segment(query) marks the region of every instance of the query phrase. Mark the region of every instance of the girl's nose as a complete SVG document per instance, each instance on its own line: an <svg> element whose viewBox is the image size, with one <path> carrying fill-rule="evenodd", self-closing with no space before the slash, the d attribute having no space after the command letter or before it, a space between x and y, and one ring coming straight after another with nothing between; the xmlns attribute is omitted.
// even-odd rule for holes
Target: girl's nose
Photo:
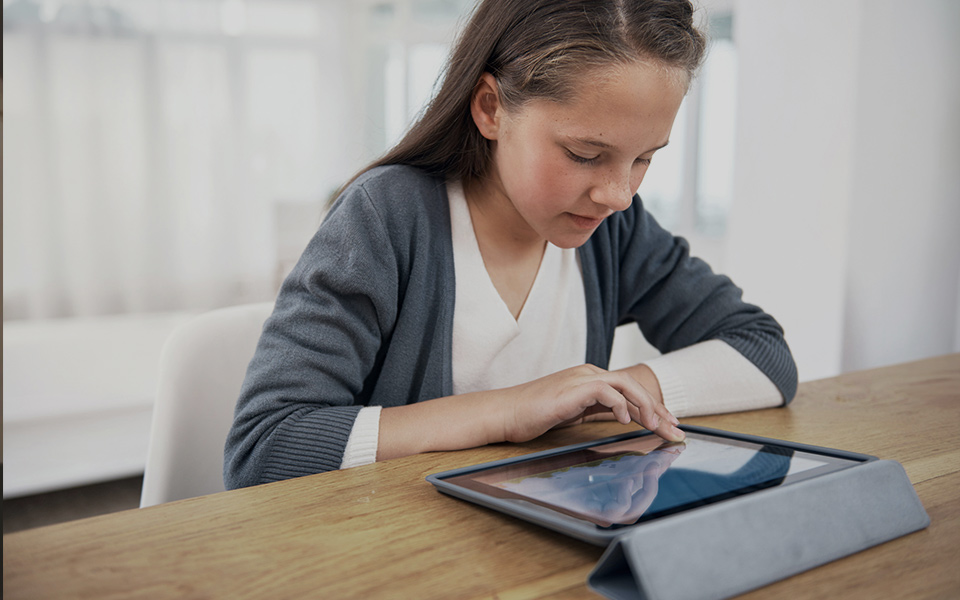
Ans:
<svg viewBox="0 0 960 600"><path fill-rule="evenodd" d="M630 185L630 179L629 174L625 175L619 174L609 174L611 176L605 177L594 186L591 195L591 199L596 203L607 207L616 212L626 210L631 205L633 192Z"/></svg>

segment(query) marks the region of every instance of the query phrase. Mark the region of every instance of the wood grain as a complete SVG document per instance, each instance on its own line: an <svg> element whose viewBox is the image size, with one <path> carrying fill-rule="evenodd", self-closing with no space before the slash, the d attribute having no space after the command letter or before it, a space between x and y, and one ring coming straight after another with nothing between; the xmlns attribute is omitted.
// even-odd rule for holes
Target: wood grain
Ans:
<svg viewBox="0 0 960 600"><path fill-rule="evenodd" d="M493 446L462 452L428 454L17 533L4 536L4 594L9 598L499 598L503 599L596 597L585 586L586 577L603 550L438 493L423 479L430 473L620 433L630 429L615 423L596 423L557 431L527 444ZM902 462L931 518L930 528L752 592L744 598L902 597L917 598L960 598L960 382L960 354L802 384L797 399L787 408L692 419L683 422L866 453Z"/></svg>

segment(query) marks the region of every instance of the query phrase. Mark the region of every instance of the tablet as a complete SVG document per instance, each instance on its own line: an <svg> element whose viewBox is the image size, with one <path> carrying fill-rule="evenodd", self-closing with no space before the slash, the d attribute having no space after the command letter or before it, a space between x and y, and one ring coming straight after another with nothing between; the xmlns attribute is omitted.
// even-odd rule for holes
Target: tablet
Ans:
<svg viewBox="0 0 960 600"><path fill-rule="evenodd" d="M671 443L646 430L432 475L426 479L441 491L603 546L629 528L718 502L731 501L737 497L795 483L869 461L876 457L699 427L681 426L686 434L685 442Z"/></svg>

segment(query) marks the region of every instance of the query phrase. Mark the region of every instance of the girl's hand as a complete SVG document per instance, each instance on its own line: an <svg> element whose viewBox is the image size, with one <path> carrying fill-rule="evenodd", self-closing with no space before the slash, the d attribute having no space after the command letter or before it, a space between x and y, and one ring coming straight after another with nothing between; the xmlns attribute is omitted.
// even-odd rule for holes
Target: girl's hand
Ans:
<svg viewBox="0 0 960 600"><path fill-rule="evenodd" d="M663 405L660 400L626 371L611 372L586 363L509 389L503 414L505 440L513 442L528 441L555 427L575 424L580 422L613 418L624 424L635 421L669 441L680 441L684 439L684 433L674 426L679 422Z"/></svg>

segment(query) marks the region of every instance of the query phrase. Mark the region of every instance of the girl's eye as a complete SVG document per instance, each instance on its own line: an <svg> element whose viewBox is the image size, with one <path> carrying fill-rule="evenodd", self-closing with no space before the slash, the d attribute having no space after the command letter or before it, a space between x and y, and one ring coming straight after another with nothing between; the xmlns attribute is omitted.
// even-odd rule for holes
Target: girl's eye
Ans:
<svg viewBox="0 0 960 600"><path fill-rule="evenodd" d="M598 160L599 156L589 158L581 156L575 153L568 149L566 149L566 153L570 159L579 164L590 164L594 163Z"/></svg>
<svg viewBox="0 0 960 600"><path fill-rule="evenodd" d="M639 158L634 162L637 164L645 166L649 166L651 163L652 159L650 158Z"/></svg>

